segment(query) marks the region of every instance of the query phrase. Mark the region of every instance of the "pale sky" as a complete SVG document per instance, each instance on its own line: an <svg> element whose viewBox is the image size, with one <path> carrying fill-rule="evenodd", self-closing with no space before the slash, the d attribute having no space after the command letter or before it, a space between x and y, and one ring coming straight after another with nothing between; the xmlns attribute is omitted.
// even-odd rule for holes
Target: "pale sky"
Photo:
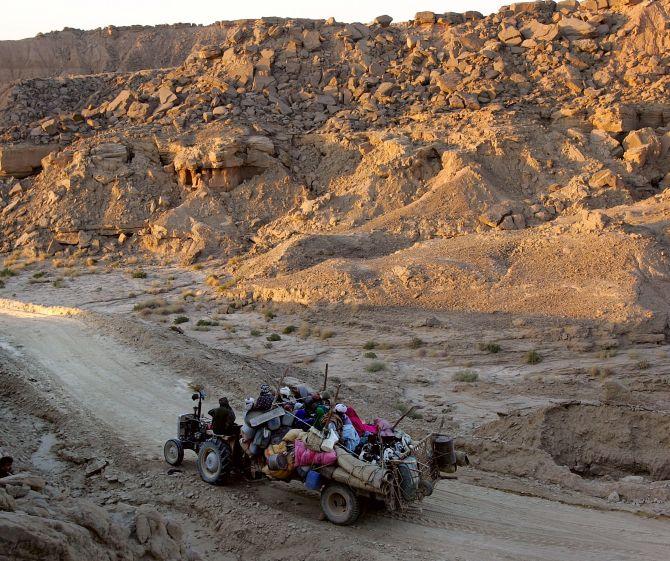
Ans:
<svg viewBox="0 0 670 561"><path fill-rule="evenodd" d="M230 20L271 16L317 18L325 19L331 16L342 22L358 21L368 23L378 15L389 14L396 21L405 21L412 18L417 11L428 10L436 12L477 10L486 15L497 10L500 5L511 3L500 0L411 0L337 0L331 1L313 0L116 0L3 0L0 21L0 40L31 37L40 32L46 32L70 27L82 29L92 29L109 25L155 24L184 22L208 24L220 20Z"/></svg>

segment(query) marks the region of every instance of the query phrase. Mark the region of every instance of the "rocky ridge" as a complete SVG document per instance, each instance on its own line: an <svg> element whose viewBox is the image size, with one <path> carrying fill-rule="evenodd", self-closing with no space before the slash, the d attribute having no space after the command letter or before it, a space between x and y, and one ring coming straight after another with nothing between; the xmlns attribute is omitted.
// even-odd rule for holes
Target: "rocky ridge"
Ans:
<svg viewBox="0 0 670 561"><path fill-rule="evenodd" d="M196 45L177 67L25 80L7 88L0 103L0 172L8 178L0 191L3 238L0 250L55 255L144 250L189 262L209 257L232 259L217 273L223 285L242 298L257 297L312 303L340 301L345 293L350 301L500 311L594 319L639 326L663 338L668 321L663 287L667 281L665 189L670 186L669 7L667 0L624 2L570 1L514 3L493 15L420 12L411 22L395 24L383 16L368 24L270 18L219 24L217 41ZM659 218L653 224L629 218L639 210ZM585 303L582 290L597 296Z"/></svg>

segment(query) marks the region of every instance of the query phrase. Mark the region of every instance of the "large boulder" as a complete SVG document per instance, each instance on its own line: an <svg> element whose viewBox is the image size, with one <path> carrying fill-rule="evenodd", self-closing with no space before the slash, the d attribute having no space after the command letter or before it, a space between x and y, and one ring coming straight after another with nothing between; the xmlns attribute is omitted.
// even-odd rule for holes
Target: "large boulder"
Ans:
<svg viewBox="0 0 670 561"><path fill-rule="evenodd" d="M589 38L597 36L598 33L597 28L588 22L574 17L565 17L558 21L558 25L561 35L570 39Z"/></svg>
<svg viewBox="0 0 670 561"><path fill-rule="evenodd" d="M555 24L544 24L536 20L530 20L519 29L525 39L533 39L537 41L551 41L557 37L559 32L558 26Z"/></svg>
<svg viewBox="0 0 670 561"><path fill-rule="evenodd" d="M628 132L637 129L638 125L638 115L634 107L623 105L614 105L610 107L599 108L595 113L593 119L593 124L595 128L609 132Z"/></svg>
<svg viewBox="0 0 670 561"><path fill-rule="evenodd" d="M630 132L623 140L624 154L624 159L636 167L641 167L647 163L651 163L657 159L661 153L661 142L651 127Z"/></svg>
<svg viewBox="0 0 670 561"><path fill-rule="evenodd" d="M57 144L38 145L28 144L17 144L13 145L0 146L0 177L7 177L24 178L37 172L42 168L41 160L49 154L59 148Z"/></svg>

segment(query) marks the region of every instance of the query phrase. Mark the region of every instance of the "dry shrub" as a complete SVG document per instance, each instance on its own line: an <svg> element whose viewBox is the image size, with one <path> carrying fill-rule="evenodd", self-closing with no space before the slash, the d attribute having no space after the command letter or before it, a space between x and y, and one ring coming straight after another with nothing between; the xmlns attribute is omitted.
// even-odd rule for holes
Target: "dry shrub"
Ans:
<svg viewBox="0 0 670 561"><path fill-rule="evenodd" d="M609 379L602 382L602 396L604 401L611 401L624 402L630 400L630 390L620 381L612 379Z"/></svg>
<svg viewBox="0 0 670 561"><path fill-rule="evenodd" d="M452 376L453 381L469 383L472 383L478 380L478 373L470 370L464 370L456 373Z"/></svg>
<svg viewBox="0 0 670 561"><path fill-rule="evenodd" d="M155 298L139 302L133 306L133 311L139 311L147 309L152 310L162 307L167 306L167 302L161 298Z"/></svg>
<svg viewBox="0 0 670 561"><path fill-rule="evenodd" d="M155 314L160 315L168 315L182 313L184 312L184 307L179 304L170 303L166 305L158 307L153 310Z"/></svg>

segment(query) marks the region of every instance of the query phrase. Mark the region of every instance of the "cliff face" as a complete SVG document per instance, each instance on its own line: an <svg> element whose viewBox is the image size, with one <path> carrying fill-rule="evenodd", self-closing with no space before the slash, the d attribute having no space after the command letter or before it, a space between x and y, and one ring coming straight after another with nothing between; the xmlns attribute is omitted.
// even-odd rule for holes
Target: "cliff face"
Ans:
<svg viewBox="0 0 670 561"><path fill-rule="evenodd" d="M115 27L85 31L74 29L67 29L21 40L0 41L0 91L4 90L10 82L25 79L69 75L135 71L150 68L162 68L179 66L196 45L220 42L226 37L231 23L223 22L205 26L181 24L151 27L137 26L119 28Z"/></svg>

